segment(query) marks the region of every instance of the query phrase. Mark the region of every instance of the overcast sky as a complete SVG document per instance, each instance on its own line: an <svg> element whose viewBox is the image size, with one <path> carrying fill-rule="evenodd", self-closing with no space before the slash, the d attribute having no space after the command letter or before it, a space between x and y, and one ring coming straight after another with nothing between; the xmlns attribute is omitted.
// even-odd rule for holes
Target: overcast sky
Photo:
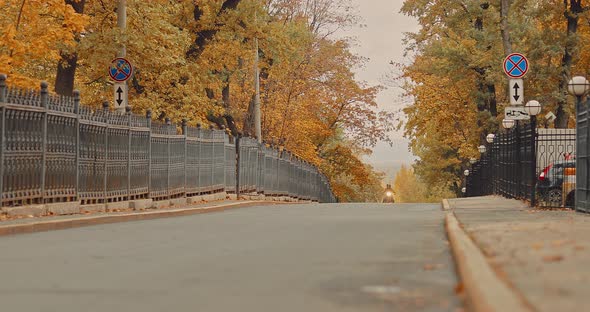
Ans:
<svg viewBox="0 0 590 312"><path fill-rule="evenodd" d="M366 81L372 84L385 84L384 76L391 74L392 67L389 65L389 61L404 63L412 61L403 57L404 51L402 40L405 32L415 32L418 28L417 21L399 13L403 0L353 0L362 19L361 25L346 31L343 35L355 37L357 43L353 48L353 52L370 59L365 67L357 70L357 79ZM374 150L374 154L367 159L369 163L382 168L394 164L404 163L411 164L415 158L408 150L408 141L404 139L401 131L390 134L394 141L393 147L381 142ZM378 95L378 103L381 109L396 112L405 106L404 101L401 97L402 91L398 88L390 86Z"/></svg>

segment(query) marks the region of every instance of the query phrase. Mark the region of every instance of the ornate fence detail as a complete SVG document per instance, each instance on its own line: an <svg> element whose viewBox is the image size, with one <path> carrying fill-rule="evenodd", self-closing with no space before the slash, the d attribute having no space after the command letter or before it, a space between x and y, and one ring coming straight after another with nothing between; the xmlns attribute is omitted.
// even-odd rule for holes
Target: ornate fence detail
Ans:
<svg viewBox="0 0 590 312"><path fill-rule="evenodd" d="M106 101L99 110L80 105L80 94L75 92L73 98L49 95L47 83L42 83L40 91L7 88L5 75L0 75L0 203L3 207L62 202L79 202L83 204L98 204L149 198L157 200L224 192L235 193L263 194L269 196L286 196L322 202L334 202L335 198L325 177L314 167L301 161L289 152L259 144L252 138L234 138L224 131L189 127L185 121L178 127L168 120L164 122L152 121L151 110L144 116L135 115L129 110L123 115L110 112Z"/></svg>
<svg viewBox="0 0 590 312"><path fill-rule="evenodd" d="M506 197L527 200L540 207L573 207L575 202L575 179L572 175L576 173L576 129L535 129L528 123L505 131L496 135L492 143L487 145L486 151L482 155L479 161L473 163L466 179L466 196L478 196L496 194Z"/></svg>

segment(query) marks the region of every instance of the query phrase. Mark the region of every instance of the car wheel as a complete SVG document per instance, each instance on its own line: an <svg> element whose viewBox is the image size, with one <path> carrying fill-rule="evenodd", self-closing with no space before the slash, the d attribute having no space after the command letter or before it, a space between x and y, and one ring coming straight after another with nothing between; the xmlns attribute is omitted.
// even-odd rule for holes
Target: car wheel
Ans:
<svg viewBox="0 0 590 312"><path fill-rule="evenodd" d="M547 201L551 206L556 207L561 207L562 199L562 190L560 189L553 189L549 190L546 197Z"/></svg>

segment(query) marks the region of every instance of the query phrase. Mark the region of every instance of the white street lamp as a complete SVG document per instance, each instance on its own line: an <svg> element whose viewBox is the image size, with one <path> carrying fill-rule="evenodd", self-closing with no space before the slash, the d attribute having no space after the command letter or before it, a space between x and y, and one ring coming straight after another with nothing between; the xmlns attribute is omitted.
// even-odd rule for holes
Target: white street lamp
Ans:
<svg viewBox="0 0 590 312"><path fill-rule="evenodd" d="M581 76L575 76L569 81L568 86L568 92L572 95L579 97L583 96L587 93L590 88L590 83L585 77Z"/></svg>
<svg viewBox="0 0 590 312"><path fill-rule="evenodd" d="M465 170L464 173L465 176L469 176L470 172L469 170Z"/></svg>
<svg viewBox="0 0 590 312"><path fill-rule="evenodd" d="M585 77L581 76L575 76L569 81L568 86L568 92L576 97L576 120L579 122L576 122L576 129L578 136L582 133L588 130L581 127L580 116L587 109L584 109L583 98L590 89L590 83ZM577 159L576 164L578 168L582 167L580 158ZM578 202L581 202L576 199L576 211L578 208Z"/></svg>
<svg viewBox="0 0 590 312"><path fill-rule="evenodd" d="M467 190L464 186L461 190L461 192L465 194Z"/></svg>
<svg viewBox="0 0 590 312"><path fill-rule="evenodd" d="M472 165L476 163L477 161L477 159L475 158L470 158L469 162L471 163L469 164L473 164Z"/></svg>
<svg viewBox="0 0 590 312"><path fill-rule="evenodd" d="M492 143L493 143L496 136L494 135L496 134L488 134L486 138L486 141L491 144Z"/></svg>
<svg viewBox="0 0 590 312"><path fill-rule="evenodd" d="M530 116L534 116L538 115L541 111L542 109L541 105L538 101L534 100L530 100L532 101L527 102L525 106L525 110Z"/></svg>
<svg viewBox="0 0 590 312"><path fill-rule="evenodd" d="M503 118L502 124L505 129L510 129L515 126L515 122L514 120L504 119Z"/></svg>
<svg viewBox="0 0 590 312"><path fill-rule="evenodd" d="M478 151L482 154L486 152L486 147L483 145L482 145L478 147Z"/></svg>

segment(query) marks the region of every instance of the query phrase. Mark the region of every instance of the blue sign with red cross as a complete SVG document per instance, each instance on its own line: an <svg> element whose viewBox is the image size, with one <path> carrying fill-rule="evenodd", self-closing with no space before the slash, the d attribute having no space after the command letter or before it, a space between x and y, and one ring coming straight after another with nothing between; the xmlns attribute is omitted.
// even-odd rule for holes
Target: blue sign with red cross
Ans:
<svg viewBox="0 0 590 312"><path fill-rule="evenodd" d="M526 57L519 53L513 53L508 55L504 61L503 66L504 71L509 78L517 79L521 78L525 76L529 69L529 63Z"/></svg>
<svg viewBox="0 0 590 312"><path fill-rule="evenodd" d="M115 58L111 63L109 70L109 75L114 81L119 82L123 82L127 80L131 77L133 72L133 68L130 62L123 58Z"/></svg>

